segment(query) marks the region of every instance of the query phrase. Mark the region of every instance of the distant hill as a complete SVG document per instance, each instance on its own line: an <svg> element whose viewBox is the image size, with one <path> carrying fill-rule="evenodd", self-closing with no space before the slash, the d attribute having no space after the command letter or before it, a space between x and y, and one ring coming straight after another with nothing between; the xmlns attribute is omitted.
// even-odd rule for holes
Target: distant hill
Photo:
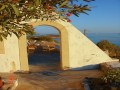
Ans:
<svg viewBox="0 0 120 90"><path fill-rule="evenodd" d="M50 36L52 38L59 38L61 36L59 35L49 34L46 36Z"/></svg>
<svg viewBox="0 0 120 90"><path fill-rule="evenodd" d="M60 36L61 35L53 34L35 34L33 35L29 35L29 37L35 37L44 36L48 36L52 38L59 38Z"/></svg>

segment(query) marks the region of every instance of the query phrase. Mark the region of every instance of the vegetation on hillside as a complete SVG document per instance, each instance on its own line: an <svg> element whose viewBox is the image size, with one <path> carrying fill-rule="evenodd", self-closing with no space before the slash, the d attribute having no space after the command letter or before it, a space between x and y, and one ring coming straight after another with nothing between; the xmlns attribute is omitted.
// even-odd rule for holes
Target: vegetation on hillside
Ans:
<svg viewBox="0 0 120 90"><path fill-rule="evenodd" d="M105 82L109 83L113 83L118 84L119 83L120 85L120 68L116 68L118 69L114 69L108 70L108 71L104 73L103 80L104 78Z"/></svg>
<svg viewBox="0 0 120 90"><path fill-rule="evenodd" d="M0 0L0 40L3 40L3 38L8 39L6 38L9 34L11 36L13 32L17 37L20 37L23 33L31 34L35 31L34 30L33 26L26 24L28 23L24 23L21 21L28 21L32 19L50 20L54 21L59 19L66 20L69 22L71 22L72 21L68 18L72 15L79 16L79 14L84 13L82 14L87 14L86 10L87 11L90 11L91 7L88 6L88 2L87 4L83 3L83 1L86 2L95 1L93 0ZM80 3L75 3L78 2Z"/></svg>
<svg viewBox="0 0 120 90"><path fill-rule="evenodd" d="M109 56L114 57L120 57L120 47L113 44L106 40L103 40L99 42L98 41L97 46L104 51L108 50L109 54Z"/></svg>
<svg viewBox="0 0 120 90"><path fill-rule="evenodd" d="M46 41L50 42L55 41L49 36L36 36L34 37L28 37L28 40L33 40L42 41Z"/></svg>
<svg viewBox="0 0 120 90"><path fill-rule="evenodd" d="M85 84L89 85L90 90L120 90L120 70L118 67L117 69L113 69L109 70L104 73L103 72L103 76L99 78L93 78L89 77L91 78L87 77L85 79L85 83L84 81L85 85L87 85Z"/></svg>

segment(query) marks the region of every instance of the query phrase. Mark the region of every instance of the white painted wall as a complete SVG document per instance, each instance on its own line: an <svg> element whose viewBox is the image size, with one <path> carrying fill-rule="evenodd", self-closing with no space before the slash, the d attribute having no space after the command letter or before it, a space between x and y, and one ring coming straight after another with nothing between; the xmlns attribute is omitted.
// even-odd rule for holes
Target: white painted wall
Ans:
<svg viewBox="0 0 120 90"><path fill-rule="evenodd" d="M5 54L0 54L0 72L10 72L10 70L20 70L19 54L18 39L14 34L10 37L9 35L6 41L5 39L4 42ZM12 64L15 63L15 65Z"/></svg>
<svg viewBox="0 0 120 90"><path fill-rule="evenodd" d="M69 58L68 62L69 61L67 65L69 65L70 68L83 69L90 69L95 67L93 66L97 66L96 65L104 62L108 62L112 60L108 55L101 50L92 42L78 30L72 25L70 23L62 21L57 21L53 23L58 23L64 26L60 29L67 30L68 34L68 39L69 45L68 43L69 51L65 51L69 53ZM18 42L18 41L17 37L14 35L11 36L13 37L8 37L8 39L6 40L4 40L5 52L5 54L0 54L0 63L1 69L0 67L0 72L9 72L11 70L16 70L14 71L20 70L19 51ZM13 67L12 63L15 62L15 66ZM46 24L44 25L47 25L47 21ZM67 29L64 29L65 28ZM17 68L14 68L15 67Z"/></svg>
<svg viewBox="0 0 120 90"><path fill-rule="evenodd" d="M60 23L66 28L68 32L69 48L69 66L70 68L83 69L89 69L96 68L97 64L103 63L104 62L108 62L112 60L110 57L99 48L91 41L85 36L77 29L71 24L67 22L59 21L57 22Z"/></svg>

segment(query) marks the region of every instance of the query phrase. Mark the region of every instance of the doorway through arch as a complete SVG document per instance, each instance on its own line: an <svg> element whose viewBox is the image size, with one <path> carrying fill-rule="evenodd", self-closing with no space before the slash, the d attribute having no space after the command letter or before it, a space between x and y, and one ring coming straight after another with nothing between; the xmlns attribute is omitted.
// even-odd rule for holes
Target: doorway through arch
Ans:
<svg viewBox="0 0 120 90"><path fill-rule="evenodd" d="M44 26L42 25L50 26L55 28L59 31L61 39L60 40L61 44L60 42L61 49L60 47L60 69L65 70L63 69L69 68L69 49L68 45L69 47L68 43L69 39L68 41L68 32L66 28L61 24L56 22L46 21L36 20L38 21L33 21L32 23L32 21L28 24L35 26L33 27L38 26ZM20 66L22 71L29 71L29 67L27 53L27 49L26 44L27 40L26 39L26 35L22 35L24 36L20 37L19 42L19 46L20 60ZM24 53L23 51L24 49Z"/></svg>
<svg viewBox="0 0 120 90"><path fill-rule="evenodd" d="M49 26L43 25L45 26L41 25L43 26L35 26L34 29L35 27L35 32L37 32L33 35L27 36L27 48L28 56L28 60L30 71L36 71L51 70L60 70L60 64L61 66L60 58L61 54L60 56L60 37L61 37L60 33L56 28Z"/></svg>

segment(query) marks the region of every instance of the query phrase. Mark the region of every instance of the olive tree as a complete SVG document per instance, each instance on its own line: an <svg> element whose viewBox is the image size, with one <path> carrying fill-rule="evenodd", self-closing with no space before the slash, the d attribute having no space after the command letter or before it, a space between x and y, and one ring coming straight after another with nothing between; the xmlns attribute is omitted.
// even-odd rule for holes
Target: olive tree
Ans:
<svg viewBox="0 0 120 90"><path fill-rule="evenodd" d="M60 0L0 0L0 40L3 40L4 37L6 39L9 34L11 36L13 32L18 38L24 33L28 34L32 34L34 31L34 30L33 26L29 25L26 23L20 23L23 21L27 21L33 19L50 20L52 21L60 19L65 20L69 22L71 22L71 20L69 18L72 14L78 17L80 13L88 14L86 12L86 11L90 11L92 9L86 4L79 4L75 2L77 2L81 3L82 2L90 2L95 0L93 0Z"/></svg>

